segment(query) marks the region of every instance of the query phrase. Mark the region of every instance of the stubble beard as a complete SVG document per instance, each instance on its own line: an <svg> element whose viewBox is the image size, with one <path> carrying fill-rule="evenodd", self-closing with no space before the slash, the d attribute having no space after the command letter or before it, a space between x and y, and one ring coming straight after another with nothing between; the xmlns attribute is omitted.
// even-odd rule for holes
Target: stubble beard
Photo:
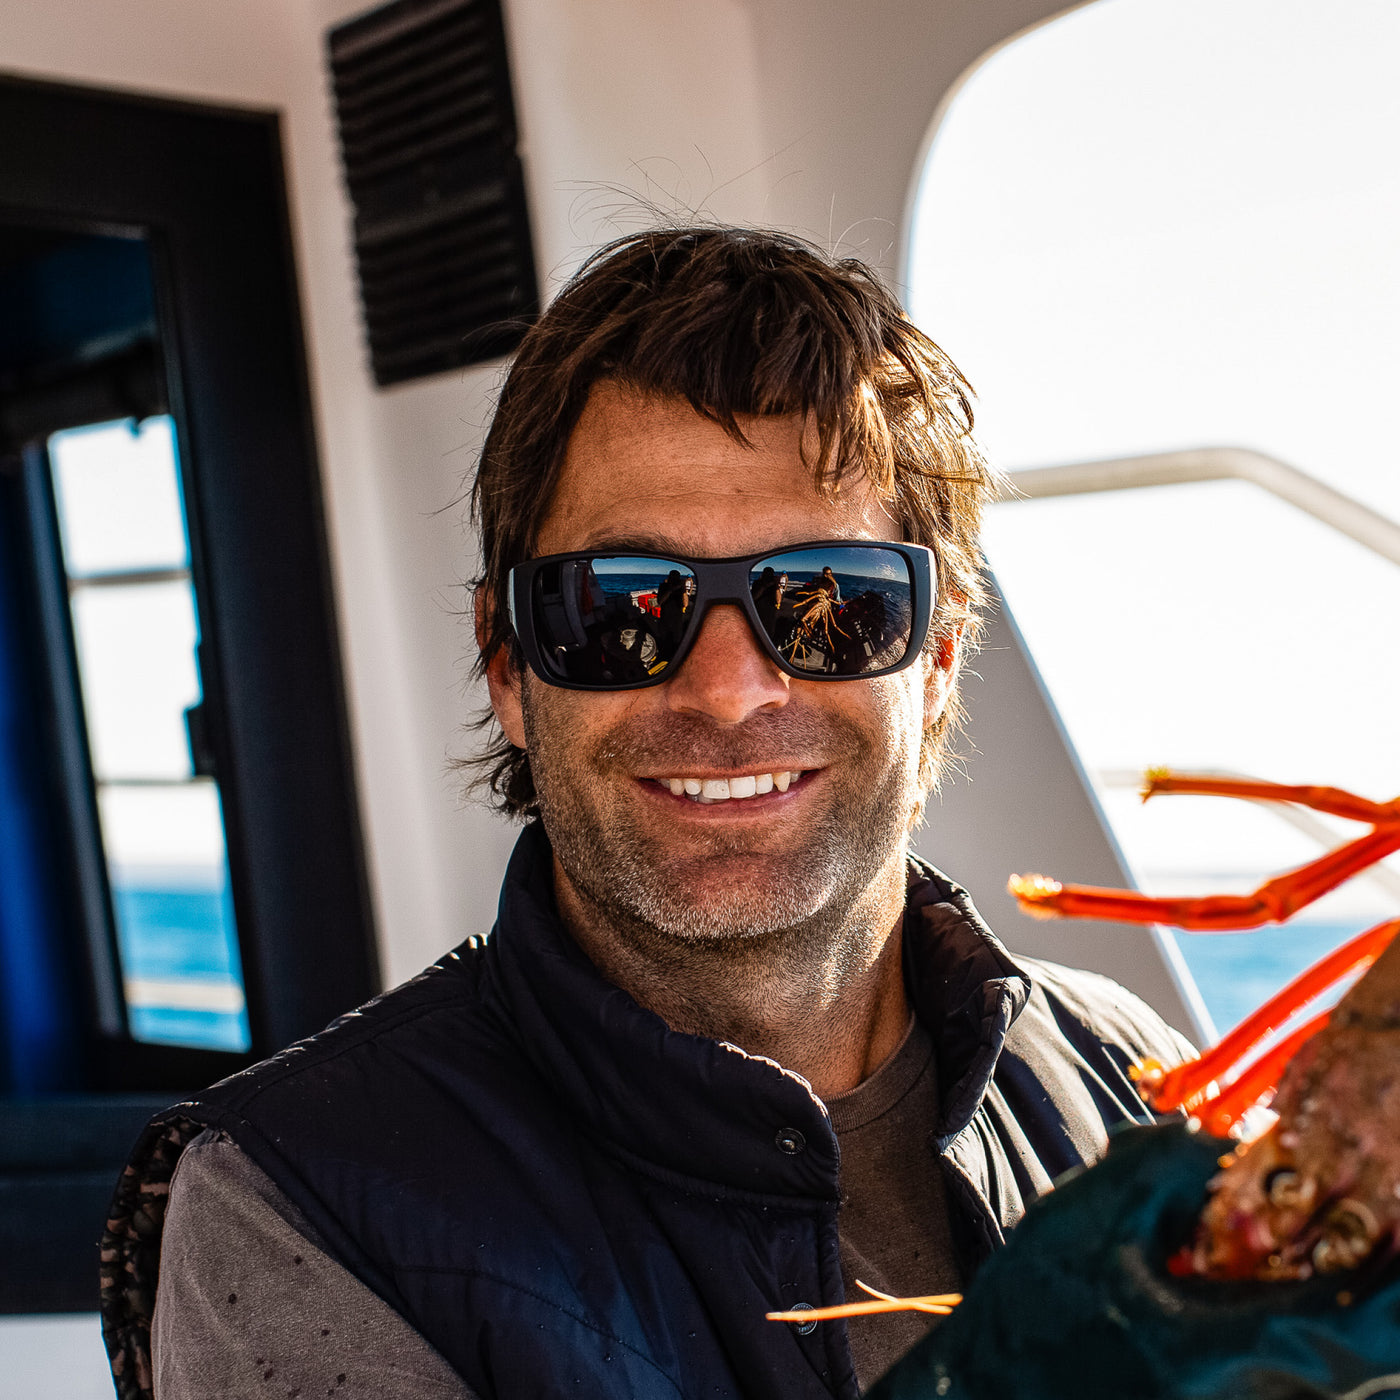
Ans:
<svg viewBox="0 0 1400 1400"><path fill-rule="evenodd" d="M590 911L643 955L659 961L714 956L736 971L747 961L798 963L836 955L873 896L882 871L902 862L910 822L922 796L902 754L889 762L872 738L847 718L795 708L756 715L742 726L720 727L703 718L673 715L623 722L580 745L568 723L568 701L560 705L551 689L527 683L523 697L527 739L541 815L561 868ZM627 797L628 774L640 771L674 774L715 766L758 772L780 753L821 753L826 767L824 802L796 829L785 821L786 845L778 845L773 834L715 826L678 834ZM872 782L871 767L885 765Z"/></svg>

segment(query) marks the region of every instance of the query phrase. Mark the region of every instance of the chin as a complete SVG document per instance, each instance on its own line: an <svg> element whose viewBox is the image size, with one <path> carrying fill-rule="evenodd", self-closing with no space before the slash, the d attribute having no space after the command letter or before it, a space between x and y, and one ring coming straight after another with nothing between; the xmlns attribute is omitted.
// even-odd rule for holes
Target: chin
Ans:
<svg viewBox="0 0 1400 1400"><path fill-rule="evenodd" d="M638 870L627 888L626 913L667 937L686 942L737 941L762 938L806 923L829 904L836 883L833 872L810 870L794 873L791 862L734 856L703 862L703 869L648 866L645 872Z"/></svg>

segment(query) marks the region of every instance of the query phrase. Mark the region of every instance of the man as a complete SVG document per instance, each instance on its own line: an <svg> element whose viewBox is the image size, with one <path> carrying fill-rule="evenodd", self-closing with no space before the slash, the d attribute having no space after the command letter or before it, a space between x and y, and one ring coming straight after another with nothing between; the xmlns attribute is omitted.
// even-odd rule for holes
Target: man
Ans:
<svg viewBox="0 0 1400 1400"><path fill-rule="evenodd" d="M688 602L687 581L681 577L679 570L671 569L657 592L658 613L663 635L663 643L673 652L683 632L684 616Z"/></svg>
<svg viewBox="0 0 1400 1400"><path fill-rule="evenodd" d="M821 591L833 603L838 604L842 602L839 584L830 566L824 566L820 578L813 580L811 587L814 591Z"/></svg>
<svg viewBox="0 0 1400 1400"><path fill-rule="evenodd" d="M906 853L956 714L956 670L977 629L977 518L993 483L971 441L967 385L867 270L771 233L704 229L646 233L605 249L567 286L520 347L483 452L474 497L484 548L476 620L496 728L482 764L504 810L530 819L509 866L495 930L325 1032L154 1120L123 1179L104 1246L106 1330L121 1395L331 1394L465 1396L852 1396L918 1338L929 1320L915 1313L800 1326L764 1321L765 1311L830 1305L863 1283L919 1295L959 1287L1055 1175L1102 1152L1108 1126L1145 1115L1126 1072L1131 1060L1186 1048L1146 1007L1102 978L1011 959L988 933L963 892ZM764 570L810 572L837 557L844 575L878 582L892 602L881 650L817 677L785 661L752 597ZM593 579L605 605L660 586L674 569L694 591L681 628L644 675L619 676L570 613L579 578Z"/></svg>

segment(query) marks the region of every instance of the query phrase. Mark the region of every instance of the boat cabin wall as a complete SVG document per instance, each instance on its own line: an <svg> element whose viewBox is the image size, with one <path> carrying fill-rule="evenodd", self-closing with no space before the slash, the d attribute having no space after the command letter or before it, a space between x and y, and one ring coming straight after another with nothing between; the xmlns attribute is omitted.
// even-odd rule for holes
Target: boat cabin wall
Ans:
<svg viewBox="0 0 1400 1400"><path fill-rule="evenodd" d="M476 567L462 501L502 368L495 364L378 390L372 383L361 333L347 203L342 187L324 54L326 29L370 7L344 0L113 0L0 5L0 72L279 112L357 771L384 981L395 983L490 922L513 829L465 798L449 760L470 750L468 723L485 698L468 680L473 646L464 584ZM1006 40L1067 8L1044 0L875 0L505 0L505 17L540 282L548 292L603 240L647 221L646 206L787 228L860 255L900 279L908 207L935 116L970 68ZM999 696L981 699L980 749L995 753L991 729L1017 733L1023 751L1053 751L1048 780L1069 792L1021 802L997 819L995 848L973 835L954 791L936 816L924 849L995 904L1007 870L1038 856L1033 844L1048 830L1093 849L1103 879L1113 878L1114 858L1027 666L1015 669ZM1166 1011L1175 1010L1170 979L1153 970Z"/></svg>

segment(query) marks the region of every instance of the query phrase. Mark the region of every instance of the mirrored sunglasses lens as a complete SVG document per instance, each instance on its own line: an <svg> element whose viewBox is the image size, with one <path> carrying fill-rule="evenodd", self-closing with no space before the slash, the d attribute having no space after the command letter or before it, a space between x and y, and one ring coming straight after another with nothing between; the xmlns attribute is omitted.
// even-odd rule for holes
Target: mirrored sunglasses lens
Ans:
<svg viewBox="0 0 1400 1400"><path fill-rule="evenodd" d="M835 545L783 552L761 560L750 572L750 588L761 625L783 658L797 670L821 676L853 677L895 666L908 654L913 612L913 581L909 564L899 552L881 546Z"/></svg>
<svg viewBox="0 0 1400 1400"><path fill-rule="evenodd" d="M694 573L682 564L647 557L594 556L545 565L535 576L532 598L533 619L540 652L559 678L576 684L626 687L645 683L663 674L677 652L690 617L695 595Z"/></svg>

